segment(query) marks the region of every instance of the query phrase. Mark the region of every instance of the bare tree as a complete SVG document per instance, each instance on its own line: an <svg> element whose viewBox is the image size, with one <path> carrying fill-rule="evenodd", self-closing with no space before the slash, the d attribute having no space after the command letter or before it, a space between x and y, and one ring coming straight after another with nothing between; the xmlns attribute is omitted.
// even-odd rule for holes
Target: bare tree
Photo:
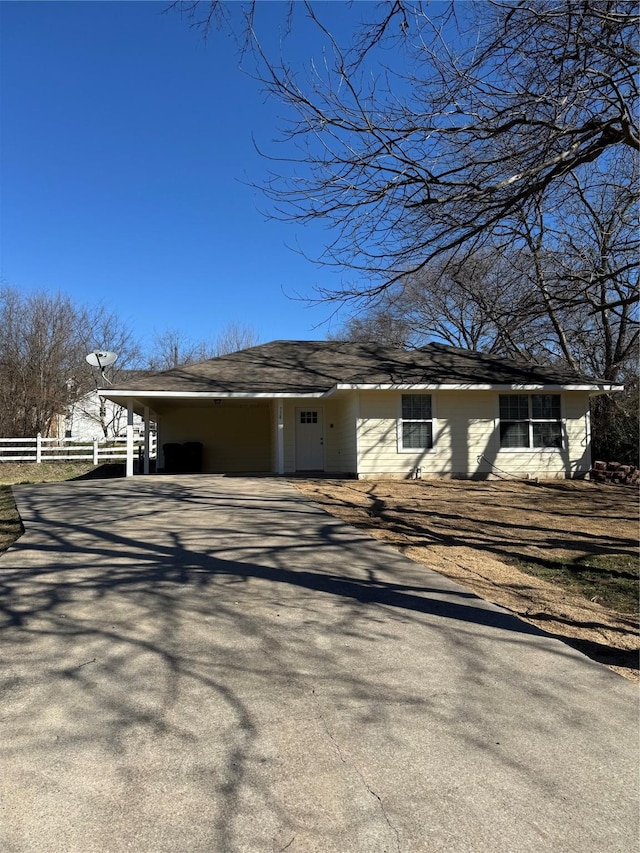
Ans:
<svg viewBox="0 0 640 853"><path fill-rule="evenodd" d="M194 341L185 333L177 329L167 329L154 334L151 349L146 359L148 369L152 371L166 370L184 364L194 363L212 357L211 347L207 343Z"/></svg>
<svg viewBox="0 0 640 853"><path fill-rule="evenodd" d="M193 25L206 32L214 25L244 26L244 50L256 56L255 77L285 108L280 140L260 148L273 165L265 188L274 216L300 224L321 220L331 236L319 261L351 269L354 277L336 289L319 290L319 299L351 303L365 310L349 321L347 334L373 335L410 344L426 335L461 345L564 363L613 380L625 374L637 348L637 214L639 7L624 0L484 0L480 2L431 4L410 0L351 5L354 27L344 42L329 26L331 6L308 2L284 4L280 56L273 54L273 39L263 35L260 4L189 0L177 4ZM288 52L288 38L296 39L301 11L319 46L305 65ZM484 277L475 274L489 262Z"/></svg>
<svg viewBox="0 0 640 853"><path fill-rule="evenodd" d="M612 155L605 170L601 164L587 164L571 174L571 187L533 197L502 229L499 243L491 253L485 248L474 255L439 261L387 289L373 307L350 318L337 336L360 339L364 335L386 342L400 330L403 345L416 346L435 339L459 346L538 361L568 364L574 371L626 383L626 394L599 397L593 404L592 419L597 455L637 464L638 424L638 309L632 298L638 287L638 236L632 188L634 180Z"/></svg>
<svg viewBox="0 0 640 853"><path fill-rule="evenodd" d="M64 412L67 399L67 380L72 378L77 367L71 343L75 330L75 315L70 302L62 297L49 298L40 293L23 299L16 291L4 289L0 295L0 361L2 368L0 379L2 431L3 435L30 436L40 432L47 435L55 415Z"/></svg>
<svg viewBox="0 0 640 853"><path fill-rule="evenodd" d="M86 361L85 354L94 349L118 349L123 363L138 356L131 334L117 318L103 307L91 308L74 305L68 296L39 292L26 295L6 286L0 292L0 434L7 436L34 436L37 432L48 435L58 418L63 417L68 408L97 386Z"/></svg>
<svg viewBox="0 0 640 853"><path fill-rule="evenodd" d="M530 290L546 331L546 349L551 359L561 359L578 372L591 373L616 382L637 356L638 334L638 270L637 261L639 245L634 187L638 177L626 167L638 165L612 152L605 162L588 164L575 170L561 189L534 197L504 228L508 241L518 250L502 253L520 272L523 286Z"/></svg>
<svg viewBox="0 0 640 853"><path fill-rule="evenodd" d="M509 251L503 245L458 258L443 259L389 287L368 310L356 312L333 336L394 342L411 347L433 340L504 356L518 356L539 362L564 363L577 371L619 382L636 362L638 342L638 310L629 298L638 285L636 263L638 236L626 202L628 193L626 184L612 185L611 175L592 168L590 175L575 176L578 193L569 197L569 206L560 208L556 197L547 210L541 199L508 228Z"/></svg>
<svg viewBox="0 0 640 853"><path fill-rule="evenodd" d="M350 317L338 328L328 333L327 338L331 340L344 340L364 342L376 342L393 347L410 349L419 345L423 337L417 332L411 320L409 305L405 308L404 289L397 287L386 292L376 305L368 310L359 312ZM400 290L396 298L394 291Z"/></svg>
<svg viewBox="0 0 640 853"><path fill-rule="evenodd" d="M640 146L636 127L638 96L638 9L626 0L545 1L503 0L438 5L396 0L366 8L376 19L354 26L350 42L342 44L323 22L327 8L308 2L288 5L282 42L284 58L268 55L261 42L260 3L240 4L257 61L256 77L287 109L280 143L268 152L275 167L265 191L274 203L274 215L302 223L320 218L332 228L335 236L321 260L358 271L356 283L322 294L325 298L346 299L374 295L406 275L422 270L437 257L473 250L488 241L532 199L562 185L571 189L571 178L585 163L605 163L613 150L633 159ZM300 6L318 34L322 50L304 68L286 59L287 35L296 36L292 14ZM194 25L206 29L222 17L232 22L234 9L225 3L194 1L178 4ZM353 4L354 16L363 8Z"/></svg>
<svg viewBox="0 0 640 853"><path fill-rule="evenodd" d="M213 348L216 357L257 345L260 341L259 336L255 329L248 325L231 320L218 335L215 340Z"/></svg>
<svg viewBox="0 0 640 853"><path fill-rule="evenodd" d="M150 355L147 360L149 370L166 370L181 365L192 364L255 345L259 342L259 335L252 327L236 322L229 322L213 340L194 340L181 330L169 329L155 334Z"/></svg>
<svg viewBox="0 0 640 853"><path fill-rule="evenodd" d="M360 340L368 339L413 348L434 340L455 346L505 356L524 356L542 358L541 334L537 329L534 340L530 340L532 331L540 324L541 309L538 300L513 260L507 263L499 251L485 249L460 260L454 257L440 260L386 289L368 309L354 314L332 337Z"/></svg>

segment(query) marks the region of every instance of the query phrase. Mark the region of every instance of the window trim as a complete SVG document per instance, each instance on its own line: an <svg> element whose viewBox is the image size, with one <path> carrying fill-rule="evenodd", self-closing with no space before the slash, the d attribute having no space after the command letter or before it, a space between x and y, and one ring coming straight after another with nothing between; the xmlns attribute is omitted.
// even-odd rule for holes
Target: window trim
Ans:
<svg viewBox="0 0 640 853"><path fill-rule="evenodd" d="M568 444L566 429L566 421L564 413L564 395L557 392L534 391L522 392L513 390L498 393L496 403L497 409L496 430L499 453L559 453L566 452ZM520 421L505 419L505 423L527 423L529 445L521 447L512 447L502 446L501 441L500 428L503 421L500 415L500 399L504 396L522 396L527 398L528 404L528 419ZM533 424L547 424L556 422L560 427L561 446L557 447L551 446L533 446ZM560 415L558 419L548 418L532 418L533 404L532 400L533 396L553 396L559 398L560 410Z"/></svg>
<svg viewBox="0 0 640 853"><path fill-rule="evenodd" d="M408 391L398 395L397 440L397 452L404 454L422 454L434 452L436 448L437 436L436 402L434 394L421 391ZM403 423L431 423L431 447L404 447L403 442ZM430 398L431 412L431 418L423 419L405 419L402 414L403 404L403 397L407 396L421 396Z"/></svg>

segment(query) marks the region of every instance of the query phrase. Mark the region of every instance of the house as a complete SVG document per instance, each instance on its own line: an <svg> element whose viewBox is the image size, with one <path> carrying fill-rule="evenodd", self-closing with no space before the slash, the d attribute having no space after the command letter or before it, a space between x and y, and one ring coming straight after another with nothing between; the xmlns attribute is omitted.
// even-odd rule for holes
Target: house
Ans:
<svg viewBox="0 0 640 853"><path fill-rule="evenodd" d="M105 398L100 389L96 388L86 392L77 397L71 394L75 386L72 380L68 380L67 386L71 400L64 411L56 416L53 434L57 438L83 442L95 439L109 439L126 436L127 427L127 409L115 401ZM125 383L151 375L150 371L135 369L123 369L116 371L120 382ZM134 414L133 427L135 439L143 438L145 426L143 418Z"/></svg>
<svg viewBox="0 0 640 853"><path fill-rule="evenodd" d="M106 437L112 438L124 435L126 431L127 421L127 410L118 404L101 396L98 390L94 390L83 395L68 406L64 416L59 418L58 437L79 441L90 441L96 438L102 439ZM144 422L142 417L134 414L134 422L133 426L135 439L140 438L144 431Z"/></svg>
<svg viewBox="0 0 640 853"><path fill-rule="evenodd" d="M525 477L583 477L591 468L590 447L589 396L622 388L606 381L577 375L567 370L502 359L435 343L410 351L366 343L326 341L274 341L206 361L161 372L102 389L101 395L126 407L132 434L134 414L158 422L159 470L199 470L212 473L274 473L317 472L358 477L463 477L484 478L503 473ZM182 468L178 453L182 449L192 451L191 463ZM133 437L127 471L133 473Z"/></svg>

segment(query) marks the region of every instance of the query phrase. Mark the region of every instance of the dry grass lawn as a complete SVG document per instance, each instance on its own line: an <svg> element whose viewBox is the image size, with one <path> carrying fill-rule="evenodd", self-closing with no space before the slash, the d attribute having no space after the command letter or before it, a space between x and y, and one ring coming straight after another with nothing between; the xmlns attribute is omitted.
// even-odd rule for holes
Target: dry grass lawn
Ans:
<svg viewBox="0 0 640 853"><path fill-rule="evenodd" d="M502 606L531 623L560 638L632 680L638 680L639 631L638 626L638 494L634 488L569 481L524 482L518 481L391 481L306 480L294 482L297 488L327 511L400 549L406 556L461 583L484 598Z"/></svg>

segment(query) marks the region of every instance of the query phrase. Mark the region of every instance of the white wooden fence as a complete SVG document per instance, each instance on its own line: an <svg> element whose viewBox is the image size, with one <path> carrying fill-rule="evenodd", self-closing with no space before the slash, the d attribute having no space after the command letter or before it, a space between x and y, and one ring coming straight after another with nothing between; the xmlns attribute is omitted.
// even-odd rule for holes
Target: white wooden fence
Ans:
<svg viewBox="0 0 640 853"><path fill-rule="evenodd" d="M0 462L32 462L39 463L51 461L92 461L94 465L109 461L126 461L126 437L122 437L79 442L71 439L45 438L38 434L35 438L0 438ZM152 432L149 437L149 458L156 458L157 447L156 434ZM134 445L136 455L142 451L144 445L142 440L136 438Z"/></svg>

